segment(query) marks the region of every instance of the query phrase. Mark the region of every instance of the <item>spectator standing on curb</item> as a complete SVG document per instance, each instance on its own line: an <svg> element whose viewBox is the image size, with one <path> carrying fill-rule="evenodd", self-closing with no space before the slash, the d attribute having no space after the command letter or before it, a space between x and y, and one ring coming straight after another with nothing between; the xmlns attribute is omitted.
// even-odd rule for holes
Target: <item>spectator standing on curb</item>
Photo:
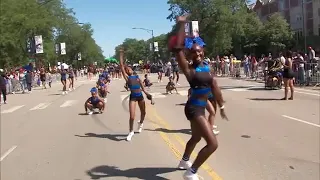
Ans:
<svg viewBox="0 0 320 180"><path fill-rule="evenodd" d="M29 93L31 93L32 87L32 75L31 71L27 71L26 75L25 76L26 83L27 87Z"/></svg>
<svg viewBox="0 0 320 180"><path fill-rule="evenodd" d="M2 69L0 71L0 95L4 96L3 97L4 104L6 104L6 99L7 101L6 94L7 96L6 87L6 78L4 73ZM1 103L1 99L2 99L0 96L0 105Z"/></svg>
<svg viewBox="0 0 320 180"><path fill-rule="evenodd" d="M316 58L315 52L312 47L307 48L309 49L309 58L311 61L315 60L315 56Z"/></svg>

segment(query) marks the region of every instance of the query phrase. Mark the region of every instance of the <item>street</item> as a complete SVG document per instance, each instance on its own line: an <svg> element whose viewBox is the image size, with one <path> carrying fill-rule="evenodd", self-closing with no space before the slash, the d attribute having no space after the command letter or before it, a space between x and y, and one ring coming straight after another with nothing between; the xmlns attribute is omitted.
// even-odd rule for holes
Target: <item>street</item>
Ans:
<svg viewBox="0 0 320 180"><path fill-rule="evenodd" d="M128 92L124 91L124 80L113 80L110 86L110 92L105 112L102 114L84 115L84 103L90 95L90 88L95 85L95 81L84 80L75 82L76 89L66 95L61 95L61 84L56 84L51 89L41 90L37 89L31 94L8 95L8 104L1 105L1 180L76 180L105 179L115 180L134 179L159 180L180 180L184 171L177 171L176 168L183 153L185 145L191 134L189 122L185 118L183 105L186 101L189 86L182 74L180 78L179 94L165 95L165 87L168 81L166 76L163 83L156 83L157 77L153 74L150 78L154 85L149 89L157 104L153 105L146 99L147 113L144 129L141 134L134 135L131 142L125 141L128 130ZM283 90L264 90L264 84L227 78L216 78L221 87L226 104L226 112L230 121L222 120L217 112L216 121L220 132L218 136L219 146L217 150L199 170L199 175L205 179L226 180L320 180L320 105L320 91L300 88L295 89L294 101L283 101L277 100L285 96ZM197 146L191 159L193 160L199 151L205 144L203 139ZM136 121L139 120L140 113L137 108Z"/></svg>

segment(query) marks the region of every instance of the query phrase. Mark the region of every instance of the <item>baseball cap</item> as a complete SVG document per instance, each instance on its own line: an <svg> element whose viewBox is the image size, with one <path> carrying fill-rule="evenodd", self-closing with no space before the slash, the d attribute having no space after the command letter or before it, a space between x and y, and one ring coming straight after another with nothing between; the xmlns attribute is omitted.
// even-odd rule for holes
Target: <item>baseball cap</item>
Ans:
<svg viewBox="0 0 320 180"><path fill-rule="evenodd" d="M97 91L98 90L94 87L92 88L91 88L90 92L92 93L96 93Z"/></svg>

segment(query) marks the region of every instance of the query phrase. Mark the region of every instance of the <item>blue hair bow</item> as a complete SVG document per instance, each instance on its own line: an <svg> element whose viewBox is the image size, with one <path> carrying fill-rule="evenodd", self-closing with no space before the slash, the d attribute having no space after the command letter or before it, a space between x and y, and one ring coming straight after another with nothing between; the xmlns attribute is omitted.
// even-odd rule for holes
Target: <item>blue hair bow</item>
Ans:
<svg viewBox="0 0 320 180"><path fill-rule="evenodd" d="M186 37L185 40L185 48L190 49L191 49L194 43L195 43L202 47L206 45L202 39L198 36L198 37L193 38L189 37Z"/></svg>

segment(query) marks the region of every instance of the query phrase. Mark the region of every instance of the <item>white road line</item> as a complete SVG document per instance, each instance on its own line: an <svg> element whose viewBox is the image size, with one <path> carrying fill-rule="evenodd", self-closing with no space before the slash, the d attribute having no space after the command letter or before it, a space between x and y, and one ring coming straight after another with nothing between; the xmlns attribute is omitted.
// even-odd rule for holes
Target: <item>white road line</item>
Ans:
<svg viewBox="0 0 320 180"><path fill-rule="evenodd" d="M178 91L179 95L183 96L187 96L188 95L188 91L186 90L181 90L183 91Z"/></svg>
<svg viewBox="0 0 320 180"><path fill-rule="evenodd" d="M30 109L31 111L36 110L41 110L46 108L52 103L41 103L36 106Z"/></svg>
<svg viewBox="0 0 320 180"><path fill-rule="evenodd" d="M249 91L248 89L242 88L236 88L234 89L227 89L230 91L240 92Z"/></svg>
<svg viewBox="0 0 320 180"><path fill-rule="evenodd" d="M120 96L121 100L122 101L129 95L122 95Z"/></svg>
<svg viewBox="0 0 320 180"><path fill-rule="evenodd" d="M151 94L154 99L166 98L168 96L161 94L163 93L155 92L154 93L150 93L150 96ZM121 95L120 98L122 102L128 95L129 94L125 95ZM126 99L129 100L129 99L130 98Z"/></svg>
<svg viewBox="0 0 320 180"><path fill-rule="evenodd" d="M164 98L167 96L162 94L163 93L156 92L154 93L150 93L150 96L151 94L154 99Z"/></svg>
<svg viewBox="0 0 320 180"><path fill-rule="evenodd" d="M2 161L12 152L18 147L16 146L14 146L12 147L2 155L0 161Z"/></svg>
<svg viewBox="0 0 320 180"><path fill-rule="evenodd" d="M1 113L5 114L6 113L11 113L25 106L26 105L22 105L20 106L16 106L6 110L2 111Z"/></svg>
<svg viewBox="0 0 320 180"><path fill-rule="evenodd" d="M320 94L320 91L307 89L299 88L294 88L300 91L310 92L311 93Z"/></svg>
<svg viewBox="0 0 320 180"><path fill-rule="evenodd" d="M316 96L320 97L320 94L306 93L308 92L295 91L295 93L298 93L303 94Z"/></svg>
<svg viewBox="0 0 320 180"><path fill-rule="evenodd" d="M65 107L69 107L76 103L78 101L74 100L68 100L64 102L60 107L64 108Z"/></svg>
<svg viewBox="0 0 320 180"><path fill-rule="evenodd" d="M282 117L283 117L296 121L310 125L317 127L319 127L320 129L320 125L318 124L313 123L302 120L292 117L286 115L282 115Z"/></svg>

